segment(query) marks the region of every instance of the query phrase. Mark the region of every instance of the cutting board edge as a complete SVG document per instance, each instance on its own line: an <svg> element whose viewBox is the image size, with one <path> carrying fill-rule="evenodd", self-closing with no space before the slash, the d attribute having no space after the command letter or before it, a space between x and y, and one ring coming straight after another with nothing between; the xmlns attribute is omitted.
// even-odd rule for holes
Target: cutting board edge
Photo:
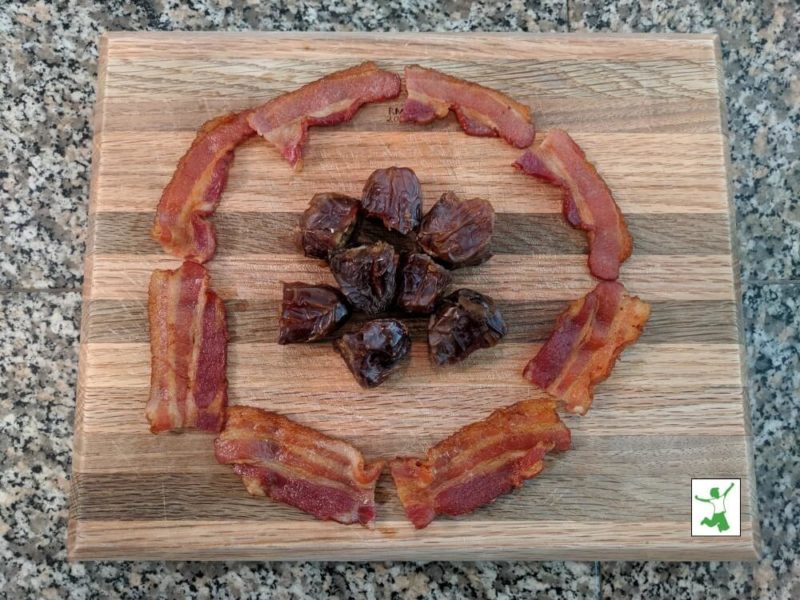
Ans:
<svg viewBox="0 0 800 600"><path fill-rule="evenodd" d="M77 521L73 516L73 504L76 500L77 496L72 488L72 482L75 478L75 474L80 472L83 454L81 447L83 436L84 402L86 370L88 362L88 344L90 319L88 311L82 309L91 298L91 291L93 287L93 261L96 233L95 226L100 156L100 134L103 128L105 93L108 64L108 40L105 33L100 38L98 46L98 73L96 87L96 100L93 118L93 133L89 204L81 306L81 315L78 369L71 466L67 539L68 554L77 542L75 538Z"/></svg>
<svg viewBox="0 0 800 600"><path fill-rule="evenodd" d="M748 472L748 486L750 513L750 525L752 530L754 551L757 557L761 555L763 544L761 535L754 456L749 385L747 354L744 332L744 319L742 302L741 257L736 220L736 211L731 174L731 153L729 135L727 106L725 101L726 93L721 42L719 35L715 35L713 41L717 80L722 151L725 170L726 194L728 204L729 234L732 274L740 361L740 376L742 384L742 400L744 420L746 461Z"/></svg>
<svg viewBox="0 0 800 600"><path fill-rule="evenodd" d="M542 39L585 38L593 40L635 39L641 40L710 41L719 40L718 32L692 33L662 32L656 33L622 32L556 32L482 31L458 32L454 31L414 32L405 31L381 32L351 31L343 32L307 31L135 31L115 30L102 33L99 39L114 40L135 39L140 40L149 38L159 40L180 37L201 37L239 40L245 38L262 39L266 37L289 39L297 38L318 39L354 38L359 39L366 39L392 37L401 38L434 37L449 38L458 37L487 38L538 38Z"/></svg>
<svg viewBox="0 0 800 600"><path fill-rule="evenodd" d="M139 33L135 32L110 32L101 36L99 50L97 101L95 109L91 186L83 300L90 298L92 286L92 260L95 242L96 183L100 158L100 143L103 132L105 83L108 66L107 61L110 41L132 38L142 40L151 34L156 39L174 36L174 32ZM686 548L647 544L647 555L661 560L754 560L758 558L760 538L757 519L752 518L753 534L750 545L744 544L730 551L704 550L696 556L686 552ZM119 546L119 553L109 551L107 546L92 541L93 537L81 535L85 522L75 519L70 515L67 536L68 560L93 560L104 558L119 560L130 558L141 560L149 557L146 551L126 556L127 546ZM579 549L562 553L546 554L541 550L532 549L529 553L515 552L497 554L497 559L552 560L556 559L593 560L601 553L608 560L641 560L643 546L631 546L617 552L599 548ZM576 33L567 35L592 39L613 38L628 38L712 41L717 61L719 60L719 34L670 34L653 36L649 34L615 34L601 35ZM78 450L83 419L83 390L85 357L84 352L85 345L81 343L73 457L80 457ZM729 207L732 201L724 93L724 85L719 67L717 71L721 107L720 114L725 154L726 180ZM313 558L313 554L286 558L286 554L271 554L266 548L255 554L248 554L249 550L216 556L197 556L187 553L184 557L199 560L216 560L220 558L268 557L289 560L304 560ZM351 559L346 551L335 550L329 555L331 560L342 560L344 555L349 560L380 559L382 551L386 550L386 560L400 557L386 546L382 548L365 550L364 559L354 555ZM751 514L755 515L757 506L755 481L753 477L752 436L749 432L750 422L748 417L745 424L748 429L746 457L750 473ZM267 36L316 38L329 36L315 32L305 32L301 35L289 32L252 32L251 36L256 40ZM428 559L450 559L448 552L429 554L412 547L408 552L418 559L421 555ZM566 34L513 34L520 37L563 38ZM735 215L729 212L733 225L731 240L734 258L738 260L737 246L733 242L735 238ZM224 32L209 32L204 35L236 38L243 34ZM83 313L81 323L81 338L85 339L88 328L87 315ZM452 560L475 560L496 555L485 553L478 558L466 558L458 554L452 554ZM343 35L366 39L389 34L356 34L348 33ZM168 556L153 554L154 558L177 558L184 555L172 551ZM741 333L741 304L738 296L735 300ZM736 268L734 268L737 295L741 285ZM73 462L72 473L80 472L80 461ZM743 398L746 410L749 405L746 389ZM478 34L502 37L506 33ZM746 373L742 372L742 383L746 383ZM404 37L416 34L390 34ZM317 547L309 546L309 551L317 551Z"/></svg>
<svg viewBox="0 0 800 600"><path fill-rule="evenodd" d="M187 545L177 549L153 550L138 544L120 543L117 537L112 545L103 531L92 531L92 522L71 522L67 555L70 562L101 560L186 560L206 561L229 560L331 561L344 562L367 561L451 561L510 560L543 561L561 560L588 561L630 561L653 560L672 562L695 561L757 561L760 554L755 539L744 530L741 537L713 538L700 538L695 548L688 548L677 541L656 544L647 538L631 544L605 544L601 539L583 548L566 544L548 547L538 540L530 545L513 548L499 548L504 538L498 538L495 547L491 550L440 548L441 540L437 538L427 545L424 538L407 538L394 545L384 539L376 539L374 544L360 544L335 542L325 544L323 550L318 542L302 542L273 546L253 544L237 545L210 544L204 547ZM250 530L249 525L240 525L244 529Z"/></svg>

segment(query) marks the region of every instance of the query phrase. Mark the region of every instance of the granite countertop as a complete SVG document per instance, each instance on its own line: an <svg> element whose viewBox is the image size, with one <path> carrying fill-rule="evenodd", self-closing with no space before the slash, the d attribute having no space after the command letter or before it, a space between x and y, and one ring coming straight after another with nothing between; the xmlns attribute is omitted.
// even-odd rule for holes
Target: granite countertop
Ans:
<svg viewBox="0 0 800 600"><path fill-rule="evenodd" d="M503 2L349 0L331 7L316 0L297 2L139 0L135 2L75 1L4 2L0 8L0 38L2 95L0 237L0 441L0 596L10 598L168 597L365 598L664 597L753 597L800 598L800 284L800 20L795 0L662 0L605 2L600 0L511 0ZM723 46L744 313L763 557L756 563L372 563L67 563L65 549L68 479L72 441L80 307L98 36L102 31L119 29L330 30L666 31L693 32L719 31Z"/></svg>

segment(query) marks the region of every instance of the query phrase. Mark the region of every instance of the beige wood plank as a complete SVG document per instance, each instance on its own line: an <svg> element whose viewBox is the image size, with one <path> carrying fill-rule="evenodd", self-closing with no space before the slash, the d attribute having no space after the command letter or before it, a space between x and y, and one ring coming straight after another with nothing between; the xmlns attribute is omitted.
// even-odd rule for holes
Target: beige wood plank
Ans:
<svg viewBox="0 0 800 600"><path fill-rule="evenodd" d="M526 104L534 104L553 97L568 102L575 98L602 100L610 98L634 102L638 99L681 99L689 103L717 96L716 82L702 77L708 68L706 63L677 58L630 60L607 57L593 61L580 59L548 60L533 54L506 60L502 71L498 71L496 60L464 62L460 59L426 59L425 64L463 78L477 80L501 90ZM197 101L200 107L209 102L224 100L239 105L246 101L254 105L262 103L270 98L297 88L329 72L344 69L363 59L349 56L328 56L315 63L316 71L309 67L304 57L277 58L263 55L258 57L181 58L166 60L162 57L121 63L109 80L109 108L113 108L115 120L126 114L117 105L124 97L127 108L153 102L154 96L160 102L181 101L184 94L203 94ZM409 61L394 57L380 57L380 67L401 74ZM217 84L222 77L227 83L223 89Z"/></svg>
<svg viewBox="0 0 800 600"><path fill-rule="evenodd" d="M357 410L362 390L343 366L341 357L325 345L304 345L282 346L276 343L229 344L228 361L228 380L232 388L243 389L252 388L301 394L320 392L340 393L339 400L351 400L346 409ZM383 392L372 405L378 410L392 410L393 402L385 395L393 390L403 390L413 402L424 410L429 404L417 394L430 385L452 385L454 391L467 383L489 385L505 394L522 395L512 400L525 399L532 387L520 376L510 377L509 373L520 373L528 360L535 355L542 344L519 344L507 343L482 351L463 363L441 368L430 363L425 345L413 344L409 359L393 377L380 387ZM734 344L699 344L638 344L627 351L614 370L614 376L632 386L682 387L688 385L735 385L740 382L739 346ZM145 389L150 382L149 344L124 343L88 343L85 389L110 387ZM691 361L679 360L688 353L693 357Z"/></svg>
<svg viewBox="0 0 800 600"><path fill-rule="evenodd" d="M289 417L334 435L346 437L361 445L365 435L380 436L369 443L383 443L390 454L410 442L419 449L450 434L456 429L484 417L500 406L525 398L545 398L544 392L530 386L511 387L502 400L490 394L492 386L479 383L461 384L458 393L459 403L456 408L440 399L453 395L450 385L434 383L414 390L415 402L409 402L409 389L401 387L384 391L359 390L356 394L346 391L310 390L301 394L293 390L233 387L230 394L230 403L257 406L266 410L277 410ZM604 436L629 435L633 430L639 435L744 435L742 389L736 385L680 386L652 384L631 384L617 376L597 387L590 418L569 417L568 424L577 439L585 435ZM87 387L84 391L85 403L93 408L84 417L84 431L92 435L141 434L146 430L144 408L150 389L145 383L136 387ZM106 469L106 463L87 461L85 469ZM399 440L386 437L384 431L398 431ZM712 414L714 419L696 419L695 414ZM402 412L402 421L397 418L397 411Z"/></svg>
<svg viewBox="0 0 800 600"><path fill-rule="evenodd" d="M482 266L455 271L453 286L492 290L492 297L501 300L572 300L588 292L596 283L587 272L585 256L577 255L526 256L524 261L515 255L496 256ZM649 301L670 300L733 300L731 259L728 255L692 256L655 256L641 257L634 255L623 265L621 278L629 290ZM334 279L327 267L316 261L291 254L283 255L243 255L215 259L208 265L214 287L224 299L272 299L281 298L281 281L305 281L334 284ZM121 255L89 257L93 272L90 299L146 299L148 281L153 270L178 268L180 260L163 255Z"/></svg>
<svg viewBox="0 0 800 600"><path fill-rule="evenodd" d="M311 131L303 171L298 173L289 168L269 145L260 140L251 140L238 150L219 212L298 212L304 210L314 192L330 190L360 196L364 181L374 169L392 164L413 166L420 179L428 206L447 189L468 197L478 196L490 199L498 212L523 213L558 213L561 209L561 191L516 171L511 165L522 153L494 139L471 139L466 145L461 131L427 131L421 127L404 131L378 132L317 127ZM722 147L718 134L681 135L648 133L602 134L575 133L575 138L607 181L625 213L727 212L725 171L721 161ZM104 153L99 166L100 182L97 191L97 211L154 211L163 188L169 180L177 162L193 139L194 133L128 132L102 135L100 143ZM355 127L362 126L359 115Z"/></svg>
<svg viewBox="0 0 800 600"><path fill-rule="evenodd" d="M610 95L594 94L583 96L585 88L567 90L572 95L567 103L559 89L549 90L542 84L541 94L529 95L526 101L534 111L536 126L541 130L557 127L565 128L572 132L643 133L655 131L673 134L704 134L719 133L718 97L652 96L645 87L640 94L635 93L638 88L632 88L631 93ZM174 112L174 99L155 99L150 95L142 95L134 99L128 94L106 100L109 112L104 131L109 134L137 131L192 133L208 116L243 110L263 102L266 92L229 95L229 91L215 91L197 97L195 103L188 105L179 113ZM418 126L396 123L396 116L389 113L402 105L400 99L383 104L363 107L359 113L358 121L369 125L371 131L418 131ZM456 131L456 125L451 118L426 126L425 131ZM536 72L542 67L534 63L527 71ZM141 113L148 114L148 119L141 119ZM343 125L346 130L353 125Z"/></svg>

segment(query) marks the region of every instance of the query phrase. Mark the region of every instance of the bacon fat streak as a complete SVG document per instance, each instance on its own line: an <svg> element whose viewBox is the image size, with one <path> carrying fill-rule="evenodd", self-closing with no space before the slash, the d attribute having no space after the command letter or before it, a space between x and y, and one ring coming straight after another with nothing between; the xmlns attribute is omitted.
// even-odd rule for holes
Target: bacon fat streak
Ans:
<svg viewBox="0 0 800 600"><path fill-rule="evenodd" d="M189 149L179 162L175 172L163 192L157 208L155 224L152 233L154 239L160 242L166 252L177 257L201 263L208 261L214 254L216 247L215 228L206 218L215 211L225 187L235 148L256 133L247 123L247 112L229 114L209 121L202 126Z"/></svg>
<svg viewBox="0 0 800 600"><path fill-rule="evenodd" d="M571 440L570 432L557 415L554 401L528 400L496 411L484 420L470 424L428 450L426 458L400 457L390 461L391 473L407 516L416 528L424 528L438 515L459 515L468 513L521 485L525 480L535 476L542 470L544 455L550 450L563 451L569 449Z"/></svg>
<svg viewBox="0 0 800 600"><path fill-rule="evenodd" d="M366 463L358 450L346 442L333 438L274 413L247 406L231 406L225 427L215 442L215 456L219 463L233 465L234 472L241 476L247 490L251 495L265 496L292 506L323 520L332 520L346 524L372 525L376 514L374 497L377 480L384 466L382 461Z"/></svg>
<svg viewBox="0 0 800 600"><path fill-rule="evenodd" d="M625 220L608 187L593 165L588 162L583 151L564 130L555 129L548 132L541 144L536 148L528 151L513 165L527 174L554 183L564 189L563 213L566 220L574 227L587 232L589 247L589 267L592 274L600 279L613 280L618 279L620 266L632 253L632 239L628 231Z"/></svg>
<svg viewBox="0 0 800 600"><path fill-rule="evenodd" d="M536 355L524 368L524 377L561 401L569 412L585 415L592 402L594 385L606 379L609 375L617 358L624 348L638 339L650 314L650 305L634 296L630 296L620 282L601 282L596 288L584 297L574 302L559 316L555 329Z"/></svg>
<svg viewBox="0 0 800 600"><path fill-rule="evenodd" d="M303 147L307 138L309 126L333 125L349 121L364 103L383 101L397 97L401 89L401 83L398 75L379 69L373 62L365 62L360 65L330 74L293 91L284 94L253 110L247 119L254 130L275 146L292 166L302 167Z"/></svg>
<svg viewBox="0 0 800 600"><path fill-rule="evenodd" d="M150 281L148 306L151 344L151 390L145 413L153 433L191 429L220 431L224 420L227 401L226 356L228 339L224 303L209 286L209 275L205 268L197 263L185 262L180 268L172 271L154 271Z"/></svg>
<svg viewBox="0 0 800 600"><path fill-rule="evenodd" d="M417 65L405 66L405 82L408 95L401 114L401 121L425 124L445 117L451 109L455 114L463 130L469 135L488 137L501 137L510 144L518 148L526 148L533 142L535 134L529 107L496 90Z"/></svg>

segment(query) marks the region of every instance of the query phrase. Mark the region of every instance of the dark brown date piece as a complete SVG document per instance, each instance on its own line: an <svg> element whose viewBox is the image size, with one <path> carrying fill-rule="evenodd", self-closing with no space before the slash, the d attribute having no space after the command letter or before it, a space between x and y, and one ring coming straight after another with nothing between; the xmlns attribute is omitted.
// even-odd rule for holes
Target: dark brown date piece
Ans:
<svg viewBox="0 0 800 600"><path fill-rule="evenodd" d="M358 224L360 204L357 199L339 193L318 193L313 196L307 209L300 218L298 237L300 247L306 256L324 259L328 259L331 254L345 247L351 238Z"/></svg>
<svg viewBox="0 0 800 600"><path fill-rule="evenodd" d="M425 254L412 254L405 259L400 275L397 302L398 307L407 312L420 314L428 314L432 313L438 300L439 300L452 279L450 272Z"/></svg>
<svg viewBox="0 0 800 600"><path fill-rule="evenodd" d="M399 257L391 245L384 242L378 242L368 246L360 246L341 251L331 256L330 267L333 274L351 305L357 309L372 315L385 311L392 305L396 291L396 282Z"/></svg>
<svg viewBox="0 0 800 600"><path fill-rule="evenodd" d="M422 211L422 202L419 180L412 169L401 167L391 167L377 170L370 175L363 189L361 204L368 217L380 219L386 228L397 231L405 235L419 227Z"/></svg>
<svg viewBox="0 0 800 600"><path fill-rule="evenodd" d="M495 214L491 203L483 199L477 198L461 200L452 192L446 192L422 219L418 240L424 251L452 268L477 265L491 258L490 245L495 222Z"/></svg>
<svg viewBox="0 0 800 600"><path fill-rule="evenodd" d="M283 283L283 297L281 313L279 320L279 344L285 344L316 341L330 334L346 320L350 312L344 297L336 288L326 285L313 285L299 282Z"/></svg>
<svg viewBox="0 0 800 600"><path fill-rule="evenodd" d="M452 364L462 361L474 351L495 346L507 332L506 325L500 312L491 298L470 289L459 289L445 298L440 304L435 314L430 317L428 331L428 340L431 359L439 365Z"/></svg>
<svg viewBox="0 0 800 600"><path fill-rule="evenodd" d="M346 334L334 342L334 346L341 355L358 383L363 387L374 387L384 382L397 367L399 363L409 352L411 343L408 331L404 324L394 319L380 319L366 322L356 333Z"/></svg>

